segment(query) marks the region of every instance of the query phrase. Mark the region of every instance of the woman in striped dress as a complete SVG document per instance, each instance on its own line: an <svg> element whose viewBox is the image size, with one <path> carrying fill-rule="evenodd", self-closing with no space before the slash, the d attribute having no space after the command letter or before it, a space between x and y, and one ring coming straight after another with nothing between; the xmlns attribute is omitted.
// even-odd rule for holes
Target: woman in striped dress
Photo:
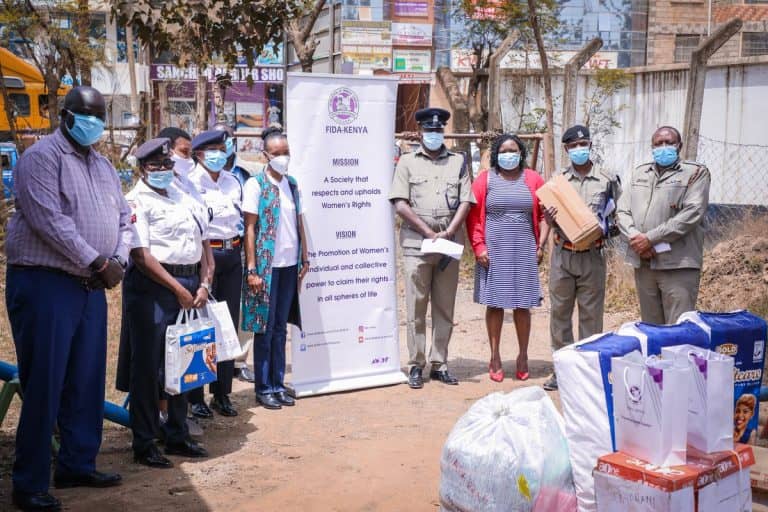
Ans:
<svg viewBox="0 0 768 512"><path fill-rule="evenodd" d="M489 377L499 383L504 377L499 347L505 309L512 309L519 346L519 354L516 360L516 375L519 380L527 380L529 376L527 351L531 325L530 308L540 305L542 295L538 272L538 264L543 256L543 248L549 233L549 226L543 221L543 211L534 191L545 183L536 171L525 168L527 150L518 136L504 133L494 141L491 150L491 168L480 173L473 184L473 191L477 201L467 218L467 227L476 260L474 302L486 305L486 323L491 351Z"/></svg>

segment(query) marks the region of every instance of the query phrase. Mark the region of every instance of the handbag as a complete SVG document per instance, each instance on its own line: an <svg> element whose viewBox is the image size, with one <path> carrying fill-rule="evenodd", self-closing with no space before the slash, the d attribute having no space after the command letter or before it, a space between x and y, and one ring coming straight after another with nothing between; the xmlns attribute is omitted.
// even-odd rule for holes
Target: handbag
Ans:
<svg viewBox="0 0 768 512"><path fill-rule="evenodd" d="M209 318L213 320L215 329L215 337L217 361L220 362L234 360L242 355L242 350L237 331L230 313L227 302L219 302L211 295L208 303L206 306L206 313Z"/></svg>
<svg viewBox="0 0 768 512"><path fill-rule="evenodd" d="M214 323L212 319L202 317L199 310L181 310L177 316L176 323L167 327L166 332L165 355L165 391L172 395L177 395L205 385L216 380L216 351Z"/></svg>
<svg viewBox="0 0 768 512"><path fill-rule="evenodd" d="M613 395L615 420L616 448L620 451L659 466L682 465L686 463L686 447L688 412L688 380L691 372L688 366L678 365L675 361L663 360L654 357L645 359L639 352L633 352L625 356L612 359L612 365L614 378Z"/></svg>

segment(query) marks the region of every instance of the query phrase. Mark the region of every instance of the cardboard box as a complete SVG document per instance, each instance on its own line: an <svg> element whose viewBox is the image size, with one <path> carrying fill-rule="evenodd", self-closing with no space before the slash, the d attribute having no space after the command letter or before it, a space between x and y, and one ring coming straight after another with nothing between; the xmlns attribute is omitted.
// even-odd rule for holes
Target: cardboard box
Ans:
<svg viewBox="0 0 768 512"><path fill-rule="evenodd" d="M594 473L598 512L622 512L629 510L640 512L712 512L729 511L738 512L751 511L752 496L748 480L750 472L749 468L756 463L752 447L738 443L733 452L719 452L706 454L689 447L687 465L667 467L656 466L619 452L600 457Z"/></svg>
<svg viewBox="0 0 768 512"><path fill-rule="evenodd" d="M756 462L750 469L751 488L764 493L768 493L768 448L758 447L752 447L755 456Z"/></svg>
<svg viewBox="0 0 768 512"><path fill-rule="evenodd" d="M602 238L603 232L598 219L594 213L583 201L576 190L568 181L565 175L559 174L536 191L538 198L546 208L557 207L557 224L572 244L578 249L587 249L594 242Z"/></svg>

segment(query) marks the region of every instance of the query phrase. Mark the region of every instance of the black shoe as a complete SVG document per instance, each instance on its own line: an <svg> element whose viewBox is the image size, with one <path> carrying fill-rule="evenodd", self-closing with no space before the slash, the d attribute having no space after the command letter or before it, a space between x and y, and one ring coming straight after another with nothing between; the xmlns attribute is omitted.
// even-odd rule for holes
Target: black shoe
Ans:
<svg viewBox="0 0 768 512"><path fill-rule="evenodd" d="M277 410L282 408L281 403L277 400L273 394L257 394L256 399L259 404L266 409Z"/></svg>
<svg viewBox="0 0 768 512"><path fill-rule="evenodd" d="M459 383L458 379L451 375L448 370L439 371L437 370L430 370L430 380L437 380L445 384L450 385L458 385Z"/></svg>
<svg viewBox="0 0 768 512"><path fill-rule="evenodd" d="M549 391L554 391L558 390L558 384L556 374L553 373L549 379L542 386L544 390Z"/></svg>
<svg viewBox="0 0 768 512"><path fill-rule="evenodd" d="M22 511L36 511L40 510L49 511L57 511L61 510L61 502L53 496L47 493L26 493L15 491L12 492L12 500L14 505Z"/></svg>
<svg viewBox="0 0 768 512"><path fill-rule="evenodd" d="M295 406L295 399L289 395L284 391L272 394L273 396L281 405L286 406Z"/></svg>
<svg viewBox="0 0 768 512"><path fill-rule="evenodd" d="M166 444L165 451L166 455L177 455L192 458L204 458L209 456L208 452L201 446L192 440L188 440L181 443L175 444Z"/></svg>
<svg viewBox="0 0 768 512"><path fill-rule="evenodd" d="M228 396L226 395L219 397L214 397L210 404L210 408L214 410L223 416L230 417L234 417L238 415L238 412L234 408Z"/></svg>
<svg viewBox="0 0 768 512"><path fill-rule="evenodd" d="M84 474L71 474L60 472L55 472L54 477L54 483L56 488L91 487L96 488L100 488L116 486L122 484L122 479L120 475L116 473L104 473L97 471Z"/></svg>
<svg viewBox="0 0 768 512"><path fill-rule="evenodd" d="M134 462L153 468L165 469L174 467L172 461L163 456L158 448L154 444L142 454L134 454Z"/></svg>
<svg viewBox="0 0 768 512"><path fill-rule="evenodd" d="M255 377L254 372L247 368L248 367L243 367L240 371L239 379L242 381L250 383L254 383L255 381Z"/></svg>
<svg viewBox="0 0 768 512"><path fill-rule="evenodd" d="M416 366L412 366L410 370L408 382L409 387L413 389L420 389L423 387L423 383L422 368Z"/></svg>
<svg viewBox="0 0 768 512"><path fill-rule="evenodd" d="M190 408L191 414L196 417L201 418L207 419L213 417L213 413L209 407L203 402L200 403L192 404Z"/></svg>

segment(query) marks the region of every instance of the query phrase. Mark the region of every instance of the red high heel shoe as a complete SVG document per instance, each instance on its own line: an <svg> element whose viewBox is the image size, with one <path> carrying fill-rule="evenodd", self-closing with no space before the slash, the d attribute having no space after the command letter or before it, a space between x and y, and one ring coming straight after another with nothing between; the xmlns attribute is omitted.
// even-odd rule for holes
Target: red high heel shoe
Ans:
<svg viewBox="0 0 768 512"><path fill-rule="evenodd" d="M502 382L504 379L504 372L503 368L501 368L497 371L492 371L490 363L489 365L489 376L492 381L497 382Z"/></svg>
<svg viewBox="0 0 768 512"><path fill-rule="evenodd" d="M519 355L516 361L516 363L517 368L516 375L517 379L521 381L525 381L529 379L529 374L528 370L524 371L520 371L520 360ZM525 366L527 367L527 357L525 362L526 362Z"/></svg>

